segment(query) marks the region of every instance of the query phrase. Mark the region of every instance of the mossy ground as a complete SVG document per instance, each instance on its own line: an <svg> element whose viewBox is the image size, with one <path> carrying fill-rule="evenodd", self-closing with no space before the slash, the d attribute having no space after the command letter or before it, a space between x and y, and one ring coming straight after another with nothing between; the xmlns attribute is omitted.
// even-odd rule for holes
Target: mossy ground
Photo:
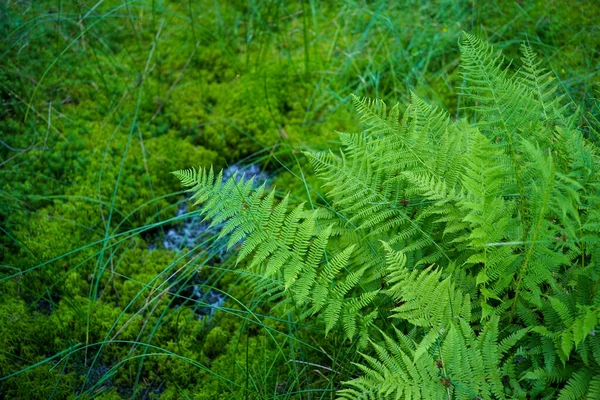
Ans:
<svg viewBox="0 0 600 400"><path fill-rule="evenodd" d="M305 147L322 147L334 140L336 130L353 130L357 123L349 104L350 93L404 102L413 91L460 116L460 98L454 89L461 88L457 44L462 29L493 42L510 57L517 55L519 42L526 40L540 53L569 96L594 111L581 120L593 126L599 111L591 105L597 96L600 61L598 46L600 9L594 1L475 2L467 1L284 2L280 1L139 1L69 2L65 1L0 2L0 197L0 398L195 398L332 398L337 382L354 375L352 344L315 328L297 325L294 319L253 295L247 283L232 271L233 261L219 256L222 249L203 243L178 254L161 248L150 251L148 240L190 216L176 216L179 202L186 201L170 171L193 165L223 167L235 163L256 163L274 173L278 189L319 198L300 152ZM212 318L199 318L195 310L206 305L184 296L199 270L204 285L226 293L228 301Z"/></svg>

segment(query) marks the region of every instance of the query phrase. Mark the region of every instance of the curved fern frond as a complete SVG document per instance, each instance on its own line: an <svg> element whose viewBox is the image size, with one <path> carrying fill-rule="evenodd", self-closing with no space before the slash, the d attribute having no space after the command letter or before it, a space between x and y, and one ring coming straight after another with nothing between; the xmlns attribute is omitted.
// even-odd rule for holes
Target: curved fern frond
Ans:
<svg viewBox="0 0 600 400"><path fill-rule="evenodd" d="M360 324L362 333L373 317L371 307L377 297L378 289L367 290L362 287L366 267L354 268L351 257L355 246L350 246L334 255L327 253L333 226L319 228L317 224L318 211L304 211L303 203L288 211L289 197L275 205L274 190L266 192L265 184L255 189L252 180L237 179L237 173L222 183L222 173L215 176L212 170L200 169L190 169L173 172L185 186L191 187L196 205L201 204L200 214L214 226L220 227L219 239L228 236L228 249L239 245L237 263L247 260L247 269L267 280L268 291L286 293L297 309L307 308L309 314L322 313L327 332L339 324L350 339L356 334ZM279 289L273 286L275 282L279 282Z"/></svg>

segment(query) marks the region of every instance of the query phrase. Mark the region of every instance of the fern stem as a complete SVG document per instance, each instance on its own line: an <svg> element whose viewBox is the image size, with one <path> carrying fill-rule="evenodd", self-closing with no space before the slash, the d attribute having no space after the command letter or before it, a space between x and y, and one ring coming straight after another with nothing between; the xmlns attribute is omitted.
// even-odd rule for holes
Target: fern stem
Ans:
<svg viewBox="0 0 600 400"><path fill-rule="evenodd" d="M525 212L526 206L524 193L525 191L523 186L521 173L516 154L514 149L514 145L512 140L511 133L508 133L507 140L508 138L510 152L512 157L515 168L515 172L516 176L517 184L519 191L519 208L520 213L521 225L523 229L523 241L525 241L528 234L528 230L527 221L525 217ZM508 127L503 119L503 125L505 129L508 132Z"/></svg>
<svg viewBox="0 0 600 400"><path fill-rule="evenodd" d="M546 191L544 195L543 204L540 212L535 230L532 239L531 244L526 255L525 260L523 266L520 271L519 276L515 290L515 294L511 311L511 319L514 314L518 300L521 286L525 274L526 274L536 241L539 232L541 227L542 222L544 218L544 214L552 188L552 184L554 179L555 171L554 163L552 163L552 170Z"/></svg>
<svg viewBox="0 0 600 400"><path fill-rule="evenodd" d="M513 132L508 125L501 101L498 97L496 91L491 89L496 86L495 82L490 79L488 72L484 63L477 54L474 58L478 68L482 71L483 78L486 82L488 88L490 88L490 92L495 110L500 116L500 121L509 145L509 151L514 165L520 201L519 202L519 208L521 219L521 224L523 228L523 241L527 236L528 232L527 221L525 217L525 192L522 180L522 176L518 161L513 140ZM476 46L471 41L479 39L475 39L469 35L466 36L470 46L474 47Z"/></svg>
<svg viewBox="0 0 600 400"><path fill-rule="evenodd" d="M448 379L453 383L451 379L448 376L443 356L441 349L439 337L436 341L440 358L440 359L442 366L441 370L442 368L443 375L438 373L440 375L445 379ZM449 387L446 387L447 396L448 400L451 400L451 395Z"/></svg>

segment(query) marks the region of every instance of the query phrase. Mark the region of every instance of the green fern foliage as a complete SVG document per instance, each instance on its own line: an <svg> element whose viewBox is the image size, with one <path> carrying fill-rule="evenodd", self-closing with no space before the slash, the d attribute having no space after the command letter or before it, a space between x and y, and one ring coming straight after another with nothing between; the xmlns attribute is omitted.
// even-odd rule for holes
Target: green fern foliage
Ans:
<svg viewBox="0 0 600 400"><path fill-rule="evenodd" d="M238 179L237 173L223 183L222 173L215 175L213 169L191 169L173 172L193 194L191 198L195 205L202 204L201 215L213 225L221 227L218 239L228 237L228 250L239 244L237 262L247 261L248 270L261 276L272 291L280 291L287 295L291 306L306 315L322 314L327 332L337 325L342 326L348 338L352 338L358 330L364 330L376 314L368 308L378 295L378 289L369 290L359 289L366 267L350 269L354 246L350 245L334 253L326 251L332 235L333 226L317 226L317 211L305 210L303 203L293 208L288 205L288 196L275 205L275 190L267 191L264 184L255 190L253 180ZM361 316L361 310L370 310Z"/></svg>
<svg viewBox="0 0 600 400"><path fill-rule="evenodd" d="M370 399L447 398L465 399L480 398L508 398L508 394L524 394L524 390L516 380L512 380L514 360L518 355L510 350L529 332L529 328L518 329L500 340L499 316L492 317L481 329L478 336L469 323L471 319L471 306L469 297L456 288L451 276L441 280L441 273L430 269L407 271L404 265L407 258L386 246L388 265L394 284L390 289L390 294L400 305L394 311L394 317L407 321L413 326L410 336L420 338L419 343L396 330L396 342L383 333L384 344L372 343L378 357L363 355L369 367L359 366L365 373L363 377L347 382L352 388L344 390L340 393L341 398L354 399ZM423 335L414 334L422 328Z"/></svg>
<svg viewBox="0 0 600 400"><path fill-rule="evenodd" d="M225 181L211 170L182 170L174 173L191 192L202 213L238 253L238 262L259 279L257 288L279 293L278 301L302 318L321 322L324 330L356 341L365 363L355 364L360 376L348 380L338 394L341 399L497 399L520 398L600 399L600 292L600 160L597 149L578 129L577 116L553 84L552 73L543 70L532 49L523 44L522 68L513 73L492 46L466 33L461 44L465 119L457 120L414 95L404 114L398 104L389 108L380 100L352 98L365 130L356 134L340 133L340 150L306 153L329 201L306 211L303 204L292 205L289 196L277 200L274 191L234 177Z"/></svg>

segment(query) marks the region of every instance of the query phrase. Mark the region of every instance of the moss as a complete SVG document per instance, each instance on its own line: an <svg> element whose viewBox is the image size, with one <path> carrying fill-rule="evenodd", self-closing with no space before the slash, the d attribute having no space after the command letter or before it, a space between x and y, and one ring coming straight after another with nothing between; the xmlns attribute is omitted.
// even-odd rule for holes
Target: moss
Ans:
<svg viewBox="0 0 600 400"><path fill-rule="evenodd" d="M7 398L18 398L47 399L53 394L59 398L65 398L72 393L74 375L70 373L61 373L60 366L51 370L52 363L44 364L38 367L32 368L33 364L42 361L62 349L62 343L56 343L53 333L55 328L45 315L30 311L24 302L5 295L1 297L0 312L0 346L3 350L0 354L0 376L7 376L22 370L28 370L25 374L17 375L13 378L2 382L0 393Z"/></svg>
<svg viewBox="0 0 600 400"><path fill-rule="evenodd" d="M228 342L229 342L230 338L226 331L221 328L217 326L211 330L204 340L203 349L204 352L208 357L213 358L223 353Z"/></svg>

